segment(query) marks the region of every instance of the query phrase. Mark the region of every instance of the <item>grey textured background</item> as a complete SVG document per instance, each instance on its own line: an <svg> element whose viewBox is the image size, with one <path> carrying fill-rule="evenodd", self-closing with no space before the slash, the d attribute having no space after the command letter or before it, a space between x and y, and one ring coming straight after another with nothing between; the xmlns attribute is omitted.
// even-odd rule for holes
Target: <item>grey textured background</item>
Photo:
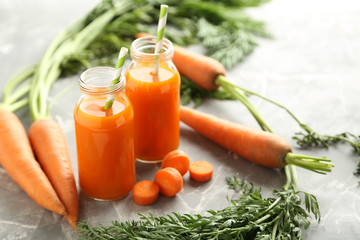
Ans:
<svg viewBox="0 0 360 240"><path fill-rule="evenodd" d="M359 100L360 86L360 1L352 0L337 1L331 0L274 0L258 9L252 9L248 12L256 18L266 21L269 30L274 35L274 39L260 39L259 46L246 60L228 71L228 79L242 86L258 92L287 106L303 121L321 133L332 134L347 131L360 134L360 104ZM110 224L112 220L127 220L138 219L138 212L146 213L149 209L157 215L176 211L184 213L204 213L208 209L219 209L227 206L226 196L233 194L226 188L225 177L237 174L262 188L264 195L269 195L272 189L279 189L285 181L283 172L260 167L241 159L201 136L184 125L181 125L181 143L180 148L187 152L193 161L204 159L212 162L215 168L214 177L211 182L200 184L190 180L187 174L184 179L184 190L173 198L160 197L157 203L148 207L141 207L134 204L130 195L120 201L106 202L98 202L90 199L80 193L80 219L88 220L92 224ZM323 219L319 225L315 220L304 234L304 239L357 239L360 233L360 189L358 185L359 179L353 175L359 156L354 155L350 147L342 145L329 149L301 150L291 138L294 133L300 130L296 123L283 111L255 97L250 98L273 129L291 143L296 153L318 156L326 156L332 159L336 166L331 174L324 177L298 168L299 189L314 194L318 199ZM82 16L94 6L97 1L88 1L0 0L0 90L8 79L21 67L28 64L38 62L49 43L64 27ZM38 206L14 183L0 166L0 239L75 239L78 235L67 223L65 219ZM51 116L60 123L67 137L75 172L77 172L75 142L72 112L80 92L77 85L78 75L60 80L52 88L50 101L62 89L71 86L69 91L53 104ZM198 109L247 125L257 127L256 123L245 108L238 102L208 100ZM138 164L137 169L138 180L145 179L152 179L159 166ZM28 110L25 109L17 113L27 129L31 123Z"/></svg>

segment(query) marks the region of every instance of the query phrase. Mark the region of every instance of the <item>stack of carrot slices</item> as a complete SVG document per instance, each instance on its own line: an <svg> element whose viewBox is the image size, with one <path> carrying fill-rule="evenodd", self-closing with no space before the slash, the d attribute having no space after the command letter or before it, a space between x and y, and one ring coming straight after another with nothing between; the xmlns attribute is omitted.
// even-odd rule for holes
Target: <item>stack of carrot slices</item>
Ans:
<svg viewBox="0 0 360 240"><path fill-rule="evenodd" d="M144 206L153 204L157 201L159 194L169 197L173 197L174 196L183 189L183 176L189 171L191 179L200 182L206 182L211 180L213 172L213 166L208 161L198 161L190 163L190 159L184 151L180 150L175 150L168 153L164 158L161 165L161 169L155 175L154 181L144 180L137 182L133 188L132 192L133 200L136 204Z"/></svg>

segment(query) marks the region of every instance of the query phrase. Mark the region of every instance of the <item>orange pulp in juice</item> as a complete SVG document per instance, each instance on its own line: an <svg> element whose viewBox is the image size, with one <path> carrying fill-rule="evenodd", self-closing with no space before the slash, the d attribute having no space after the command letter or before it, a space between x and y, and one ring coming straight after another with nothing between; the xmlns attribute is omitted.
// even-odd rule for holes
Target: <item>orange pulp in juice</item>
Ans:
<svg viewBox="0 0 360 240"><path fill-rule="evenodd" d="M177 71L165 66L160 65L158 75L153 74L154 66L149 66L139 65L127 70L126 75L126 93L132 103L134 111L135 137L135 157L143 160L152 161L161 160L170 151L177 149L179 142L179 115L180 93L180 77Z"/></svg>
<svg viewBox="0 0 360 240"><path fill-rule="evenodd" d="M134 152L133 139L134 133L132 105L116 98L111 109L105 111L104 107L107 98L91 97L85 99L76 106L74 113L76 136L78 163L80 186L83 192L89 196L96 199L110 200L121 198L130 192L136 181Z"/></svg>

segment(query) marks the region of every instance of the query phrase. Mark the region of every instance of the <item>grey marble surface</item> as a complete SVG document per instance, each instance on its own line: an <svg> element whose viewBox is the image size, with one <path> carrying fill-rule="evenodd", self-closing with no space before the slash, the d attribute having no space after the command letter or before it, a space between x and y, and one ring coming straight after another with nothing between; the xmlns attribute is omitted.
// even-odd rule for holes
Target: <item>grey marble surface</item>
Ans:
<svg viewBox="0 0 360 240"><path fill-rule="evenodd" d="M275 0L258 9L248 11L252 16L265 21L274 39L259 39L259 47L244 61L228 71L228 79L242 86L258 92L283 104L293 111L301 120L320 132L330 134L348 131L359 134L360 130L360 3L356 0L333 1L319 0ZM131 195L117 201L99 202L88 198L80 192L80 218L88 221L92 224L110 224L114 220L124 221L138 218L137 212L145 213L150 210L156 215L165 214L175 211L183 213L204 213L208 209L221 209L228 205L226 198L232 194L226 187L225 177L236 174L262 188L264 196L270 194L273 189L279 189L285 182L284 172L260 167L246 161L229 152L201 136L186 126L181 124L181 141L180 148L187 152L193 161L204 159L210 161L215 167L214 178L208 183L200 184L190 180L188 174L184 176L184 189L174 198L160 197L156 204L146 207L138 206L132 202ZM353 154L351 147L342 144L330 149L301 150L291 138L295 132L300 130L296 123L283 111L255 97L250 98L273 129L291 143L296 153L318 156L326 156L332 159L336 166L331 174L323 176L297 168L299 185L299 190L314 194L318 199L322 215L320 225L314 220L309 229L304 232L304 239L360 239L360 189L358 183L360 179L352 175L360 158ZM39 61L45 49L58 32L92 8L97 1L84 1L0 0L0 90L8 79L22 66ZM65 219L40 207L27 196L0 167L0 239L75 239L79 236L67 223ZM75 172L77 171L75 139L72 112L80 93L77 84L78 76L73 76L56 82L51 92L50 101L63 89L70 86L70 90L58 100L54 102L51 112L52 117L60 123L67 137ZM238 102L206 100L198 110L215 114L232 121L256 127L256 123L246 109ZM137 164L137 180L151 179L160 166ZM27 129L31 123L28 110L24 109L17 113Z"/></svg>

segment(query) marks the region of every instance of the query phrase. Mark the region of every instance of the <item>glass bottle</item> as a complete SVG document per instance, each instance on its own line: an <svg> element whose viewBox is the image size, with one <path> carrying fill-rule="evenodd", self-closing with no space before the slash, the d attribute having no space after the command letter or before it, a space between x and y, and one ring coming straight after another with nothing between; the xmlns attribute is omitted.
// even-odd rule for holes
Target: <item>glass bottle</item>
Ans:
<svg viewBox="0 0 360 240"><path fill-rule="evenodd" d="M114 69L109 67L94 67L82 73L79 80L80 89L82 94L75 107L74 114L79 178L81 190L90 197L103 200L110 200L122 198L130 192L136 181L134 149L134 116L132 106L125 93L125 80L123 75L119 83L111 85ZM115 95L114 103L110 109L104 110L105 103L110 95Z"/></svg>
<svg viewBox="0 0 360 240"><path fill-rule="evenodd" d="M138 160L146 162L160 162L167 153L178 148L179 144L179 117L180 95L180 76L175 66L172 61L174 50L172 43L167 39L163 39L163 45L161 53L155 55L154 51L156 42L156 37L151 36L139 38L132 42L130 50L132 61L125 74L126 78L126 93L132 103L134 111L135 137L135 155ZM158 74L153 73L157 64L158 70Z"/></svg>

